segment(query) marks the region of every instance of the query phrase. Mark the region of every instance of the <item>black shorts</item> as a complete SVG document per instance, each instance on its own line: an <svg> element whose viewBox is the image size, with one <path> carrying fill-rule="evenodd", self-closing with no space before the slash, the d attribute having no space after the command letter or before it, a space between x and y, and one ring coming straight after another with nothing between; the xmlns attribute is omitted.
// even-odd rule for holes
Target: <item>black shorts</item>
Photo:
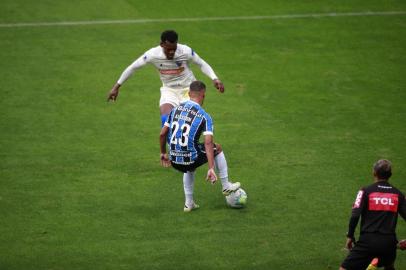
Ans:
<svg viewBox="0 0 406 270"><path fill-rule="evenodd" d="M177 164L171 161L172 167L179 171L185 173L188 171L195 171L196 169L197 168L204 164L208 162L205 150L204 144L198 144L197 152L198 154L196 160L192 163L187 165L181 164ZM214 154L215 156L218 154L217 149L215 143L214 145Z"/></svg>
<svg viewBox="0 0 406 270"><path fill-rule="evenodd" d="M348 270L365 270L374 258L379 258L379 267L392 265L396 258L396 249L397 241L395 235L388 235L373 233L365 233L360 236L359 240L351 250L349 254L340 266Z"/></svg>

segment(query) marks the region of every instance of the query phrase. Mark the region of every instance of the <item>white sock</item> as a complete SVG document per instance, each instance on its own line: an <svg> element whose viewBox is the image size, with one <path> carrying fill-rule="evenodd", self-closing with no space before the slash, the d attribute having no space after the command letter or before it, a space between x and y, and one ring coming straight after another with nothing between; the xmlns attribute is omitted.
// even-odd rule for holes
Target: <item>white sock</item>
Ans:
<svg viewBox="0 0 406 270"><path fill-rule="evenodd" d="M225 189L229 187L230 183L228 179L228 170L227 163L225 157L224 152L222 152L216 156L215 157L215 165L218 172L218 175L221 181L224 190Z"/></svg>
<svg viewBox="0 0 406 270"><path fill-rule="evenodd" d="M191 172L189 171L183 174L183 181L185 197L185 205L188 206L192 205L194 201L193 198L194 180L195 176L195 172Z"/></svg>

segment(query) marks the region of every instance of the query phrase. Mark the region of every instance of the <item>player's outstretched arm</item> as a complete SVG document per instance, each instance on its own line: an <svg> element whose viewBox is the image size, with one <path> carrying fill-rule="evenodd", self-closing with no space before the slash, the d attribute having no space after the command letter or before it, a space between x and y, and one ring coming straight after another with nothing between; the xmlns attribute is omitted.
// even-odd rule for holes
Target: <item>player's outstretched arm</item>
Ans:
<svg viewBox="0 0 406 270"><path fill-rule="evenodd" d="M121 86L120 84L116 83L111 90L108 95L107 102L112 101L116 101L117 98L119 93L119 89Z"/></svg>
<svg viewBox="0 0 406 270"><path fill-rule="evenodd" d="M192 51L192 60L195 64L199 66L202 72L207 76L212 79L214 85L216 89L218 89L220 93L224 93L225 89L223 83L219 80L211 66L205 61L196 53Z"/></svg>
<svg viewBox="0 0 406 270"><path fill-rule="evenodd" d="M149 59L147 56L147 52L142 56L141 56L137 59L130 65L124 70L117 82L113 87L110 92L108 96L107 101L116 101L117 98L119 93L119 89L124 82L138 69L142 67L148 63Z"/></svg>

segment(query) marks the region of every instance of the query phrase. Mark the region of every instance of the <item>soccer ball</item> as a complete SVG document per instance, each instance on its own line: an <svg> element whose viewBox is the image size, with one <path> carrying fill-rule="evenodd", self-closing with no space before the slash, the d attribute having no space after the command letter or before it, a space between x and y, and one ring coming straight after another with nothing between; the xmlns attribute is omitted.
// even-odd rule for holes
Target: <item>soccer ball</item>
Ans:
<svg viewBox="0 0 406 270"><path fill-rule="evenodd" d="M226 197L226 201L227 205L233 208L243 208L247 203L247 195L245 191L241 188L239 188L239 189L234 192L233 192L227 196Z"/></svg>

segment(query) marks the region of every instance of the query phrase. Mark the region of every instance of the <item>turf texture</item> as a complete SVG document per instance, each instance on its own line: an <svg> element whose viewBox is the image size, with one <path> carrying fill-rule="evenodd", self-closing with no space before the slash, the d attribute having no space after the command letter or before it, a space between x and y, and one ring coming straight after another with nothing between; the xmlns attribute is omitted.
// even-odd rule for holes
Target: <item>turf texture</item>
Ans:
<svg viewBox="0 0 406 270"><path fill-rule="evenodd" d="M217 21L163 22L135 24L22 27L0 27L0 130L0 270L94 269L336 269L347 254L343 249L351 207L359 188L372 182L371 171L373 163L380 158L390 159L395 167L391 182L406 193L406 14L390 15ZM171 28L180 34L180 42L190 46L213 67L226 86L226 94L217 93L208 79L195 67L195 76L210 85L204 108L212 115L215 125L215 140L224 146L231 179L241 182L249 197L247 209L237 210L227 209L219 184L212 186L204 181L205 167L198 170L194 196L202 208L189 214L183 213L183 187L180 173L160 167L158 137L160 126L158 107L160 81L153 66L144 67L123 85L118 102L106 103L107 93L127 65L149 48L157 45L161 31ZM406 11L406 4L401 1L182 1L19 1L3 0L0 4L0 23L79 21L161 18L185 18L364 12ZM398 252L396 269L406 269L406 253ZM406 238L406 223L399 218L398 238Z"/></svg>

